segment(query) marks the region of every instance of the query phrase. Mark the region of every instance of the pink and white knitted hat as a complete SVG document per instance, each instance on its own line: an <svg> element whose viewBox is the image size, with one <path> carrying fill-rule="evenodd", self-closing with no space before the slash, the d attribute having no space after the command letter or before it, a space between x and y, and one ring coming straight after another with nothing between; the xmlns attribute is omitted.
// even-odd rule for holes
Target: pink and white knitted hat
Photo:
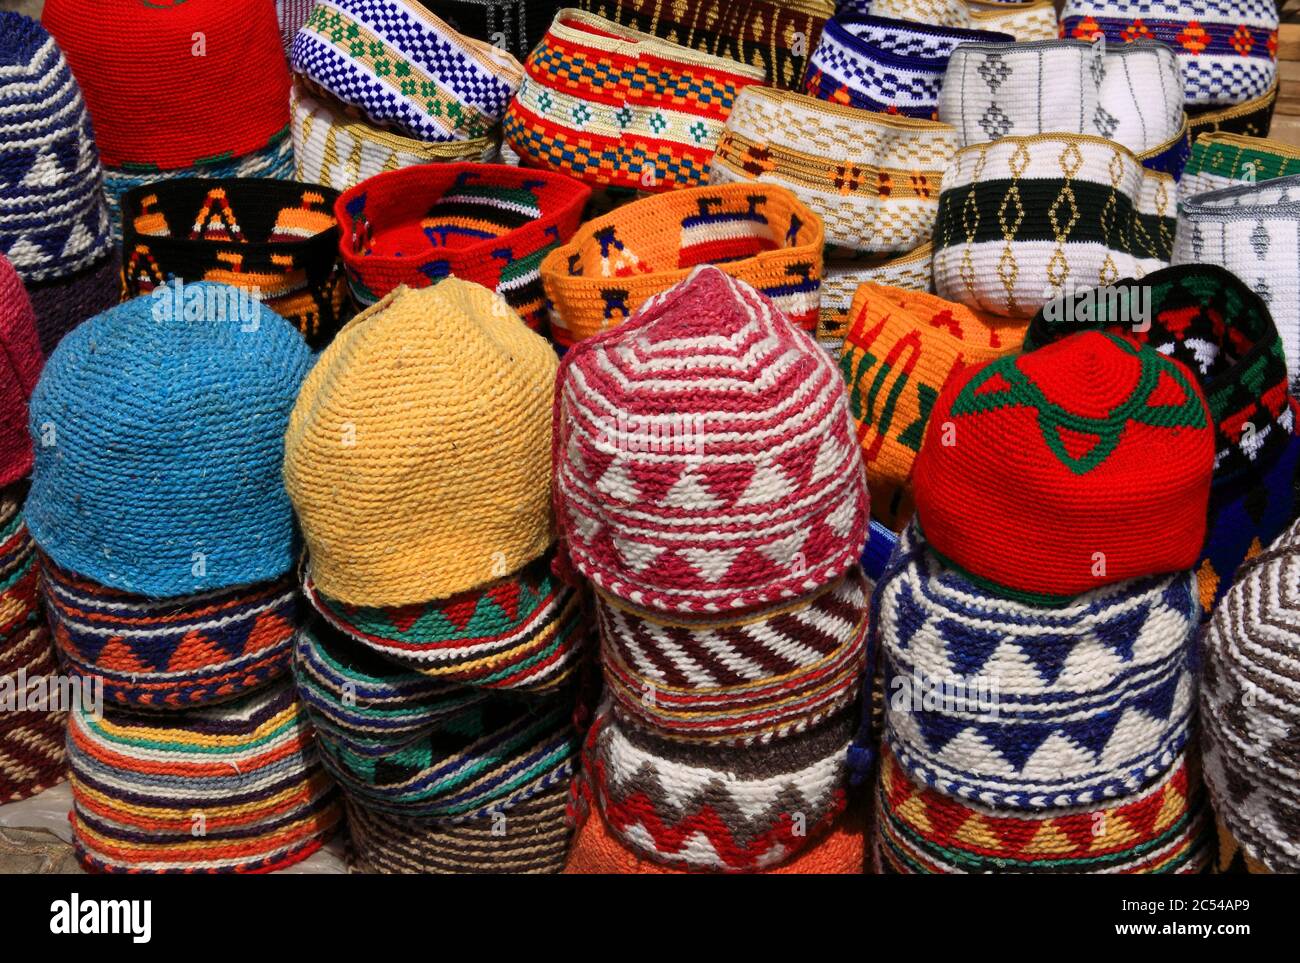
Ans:
<svg viewBox="0 0 1300 963"><path fill-rule="evenodd" d="M824 351L753 287L709 265L644 304L624 325L578 344L565 356L557 379L553 495L566 557L573 567L609 594L647 608L679 612L727 612L806 594L843 574L858 558L867 537L868 498L859 447L855 444L842 378Z"/></svg>
<svg viewBox="0 0 1300 963"><path fill-rule="evenodd" d="M0 254L0 486L7 486L31 472L33 458L32 442L28 430L28 404L44 363L37 331L35 313L21 279L8 259Z"/></svg>

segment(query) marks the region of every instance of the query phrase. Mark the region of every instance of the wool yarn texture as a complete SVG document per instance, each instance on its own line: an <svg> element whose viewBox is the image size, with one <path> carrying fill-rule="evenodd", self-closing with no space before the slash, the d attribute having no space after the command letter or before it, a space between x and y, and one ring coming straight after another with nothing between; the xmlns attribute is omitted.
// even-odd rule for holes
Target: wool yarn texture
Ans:
<svg viewBox="0 0 1300 963"><path fill-rule="evenodd" d="M551 554L547 553L515 574L469 591L433 601L389 607L352 606L337 602L319 594L308 572L303 591L321 616L333 627L389 659L438 680L486 688L535 692L553 690L572 680L584 654L586 624L583 593L563 584L550 570Z"/></svg>
<svg viewBox="0 0 1300 963"><path fill-rule="evenodd" d="M36 282L65 277L86 268L104 257L109 247L109 218L103 191L103 171L82 93L57 43L38 21L6 10L0 14L0 178L0 256L5 256L25 281Z"/></svg>
<svg viewBox="0 0 1300 963"><path fill-rule="evenodd" d="M949 379L996 358L1019 352L1026 327L1022 323L981 315L965 307L929 294L867 283L857 289L839 363L849 389L849 406L866 467L873 515L897 532L910 520L914 511L910 481L914 462L924 439L931 411Z"/></svg>
<svg viewBox="0 0 1300 963"><path fill-rule="evenodd" d="M570 347L623 324L653 298L685 280L701 265L712 265L764 294L788 321L812 334L819 319L819 295L825 237L820 217L790 191L777 185L738 183L674 191L641 199L581 225L570 239L547 255L540 268L548 306L551 338L562 347Z"/></svg>
<svg viewBox="0 0 1300 963"><path fill-rule="evenodd" d="M881 773L877 787L873 847L876 872L898 874L1068 873L1073 874L1199 874L1208 869L1214 848L1210 814L1193 756L1183 753L1163 777L1143 791L1098 805L1028 812L993 809L946 796L929 787L914 783L886 745L882 752Z"/></svg>
<svg viewBox="0 0 1300 963"><path fill-rule="evenodd" d="M1293 873L1300 870L1300 772L1291 747L1300 724L1297 714L1298 642L1296 610L1300 605L1300 523L1295 523L1263 552L1243 564L1231 589L1216 610L1206 636L1200 702L1205 778L1219 819L1250 860L1272 872Z"/></svg>
<svg viewBox="0 0 1300 963"><path fill-rule="evenodd" d="M294 71L345 102L362 110L376 124L424 141L439 142L477 139L489 134L502 117L522 78L522 67L510 53L489 43L462 35L415 0L319 0L294 41L291 60Z"/></svg>
<svg viewBox="0 0 1300 963"><path fill-rule="evenodd" d="M642 608L681 613L723 613L796 598L839 578L856 562L866 538L868 499L859 449L853 440L842 379L827 355L751 285L705 266L646 305L623 326L578 344L564 356L557 379L553 487L563 560L605 593Z"/></svg>
<svg viewBox="0 0 1300 963"><path fill-rule="evenodd" d="M767 744L807 730L851 705L858 697L865 660L870 586L856 565L841 579L794 601L713 619L675 619L632 607L610 596L597 595L596 610L602 646L602 667L613 714L621 721L672 741L734 745Z"/></svg>
<svg viewBox="0 0 1300 963"><path fill-rule="evenodd" d="M90 266L67 276L43 282L27 282L25 286L32 305L43 355L48 357L65 334L87 319L117 304L120 296L121 259L118 251L112 247L109 252Z"/></svg>
<svg viewBox="0 0 1300 963"><path fill-rule="evenodd" d="M688 745L666 741L602 712L588 736L587 774L599 812L615 837L640 856L671 867L700 872L751 872L770 868L794 858L827 832L848 804L845 780L846 750L857 720L846 711L803 733L740 752L725 747Z"/></svg>
<svg viewBox="0 0 1300 963"><path fill-rule="evenodd" d="M109 168L138 172L186 168L238 158L259 151L287 132L289 75L273 5L262 0L187 0L182 4L144 4L131 0L103 0L92 13L81 0L46 0L41 20L60 45L86 99L101 160ZM218 107L223 121L214 117L211 108Z"/></svg>
<svg viewBox="0 0 1300 963"><path fill-rule="evenodd" d="M133 189L122 198L123 230L123 299L148 294L171 279L217 282L247 291L293 324L314 349L322 348L340 328L346 308L346 286L338 262L339 232L333 209L337 193L321 186L265 179L216 180L195 178L164 181Z"/></svg>
<svg viewBox="0 0 1300 963"><path fill-rule="evenodd" d="M1300 149L1281 141L1226 133L1202 134L1192 146L1190 158L1179 185L1180 200L1185 200L1200 194L1247 183L1267 181L1300 174Z"/></svg>
<svg viewBox="0 0 1300 963"><path fill-rule="evenodd" d="M1026 43L965 45L952 53L938 107L939 119L955 127L962 147L1010 136L1028 136L1047 133L1072 133L1093 135L1117 142L1137 155L1160 147L1179 137L1184 123L1182 80L1177 57L1167 46L1153 42L1133 43L1101 50L1079 40L1048 40Z"/></svg>
<svg viewBox="0 0 1300 963"><path fill-rule="evenodd" d="M546 322L540 266L547 255L575 233L591 189L564 175L499 165L456 163L416 167L380 174L341 194L335 209L343 233L342 260L355 301L362 306L373 304L400 285L423 288L451 276L497 291L514 311L535 331Z"/></svg>
<svg viewBox="0 0 1300 963"><path fill-rule="evenodd" d="M526 166L554 169L589 183L657 192L706 183L709 164L736 96L744 86L764 83L764 70L681 46L575 9L560 10L545 37L524 63L525 78L503 121L504 137Z"/></svg>
<svg viewBox="0 0 1300 963"><path fill-rule="evenodd" d="M298 31L306 21L315 5L315 0L276 0L276 13L286 58L291 57L293 41Z"/></svg>
<svg viewBox="0 0 1300 963"><path fill-rule="evenodd" d="M77 856L89 870L112 873L266 873L297 863L317 850L339 827L343 815L335 788L321 767L311 727L290 683L285 680L231 703L166 714L142 714L108 707L101 718L75 705L69 718L68 749L73 797L72 830Z"/></svg>
<svg viewBox="0 0 1300 963"><path fill-rule="evenodd" d="M1280 87L1280 81L1276 81L1269 89L1259 96L1230 107L1195 109L1189 110L1189 144L1195 142L1201 134L1222 132L1254 137L1268 137Z"/></svg>
<svg viewBox="0 0 1300 963"><path fill-rule="evenodd" d="M578 0L579 8L629 27L702 52L726 58L763 70L766 83L780 89L799 89L804 76L808 52L813 48L826 21L834 12L834 0L725 0L707 5L682 3L671 0Z"/></svg>
<svg viewBox="0 0 1300 963"><path fill-rule="evenodd" d="M1002 32L1021 42L1055 38L1058 33L1057 16L1053 0L840 0L840 13L855 11L951 28L975 29Z"/></svg>
<svg viewBox="0 0 1300 963"><path fill-rule="evenodd" d="M995 808L1038 810L1087 805L1128 796L1149 786L1167 771L1187 742L1195 698L1193 659L1199 616L1194 574L1190 570L1114 583L1077 596L1064 606L1048 608L991 595L942 561L913 526L905 531L890 566L878 584L874 608L886 668L885 691L891 701L885 713L885 733L901 767L919 784L931 786L946 796ZM939 680L952 694L946 698L925 700L927 680Z"/></svg>
<svg viewBox="0 0 1300 963"><path fill-rule="evenodd" d="M933 243L928 241L913 250L896 255L859 255L852 257L828 258L823 267L821 298L816 338L838 364L849 322L854 299L859 288L866 283L921 292L933 291L932 278Z"/></svg>
<svg viewBox="0 0 1300 963"><path fill-rule="evenodd" d="M288 672L299 601L294 576L188 596L152 599L103 587L61 569L47 558L42 560L42 594L57 648L69 670L84 680L102 679L106 701L114 705L179 710L236 698Z"/></svg>
<svg viewBox="0 0 1300 963"><path fill-rule="evenodd" d="M1216 439L1207 403L1193 375L1181 363L1117 336L1088 330L1021 356L1007 356L949 378L930 415L930 431L912 469L916 516L931 548L987 591L1048 606L1111 582L1192 568L1202 550Z"/></svg>
<svg viewBox="0 0 1300 963"><path fill-rule="evenodd" d="M11 485L28 475L33 462L32 442L27 430L28 403L44 364L34 311L21 279L10 262L0 254L0 487Z"/></svg>
<svg viewBox="0 0 1300 963"><path fill-rule="evenodd" d="M1090 41L1099 34L1112 44L1151 40L1166 44L1177 53L1182 67L1186 102L1190 107L1235 105L1264 93L1276 82L1279 22L1278 9L1273 0L1066 0L1060 22L1062 36Z"/></svg>
<svg viewBox="0 0 1300 963"><path fill-rule="evenodd" d="M1265 864L1245 851L1221 820L1216 817L1218 852L1213 871L1219 874L1234 874L1268 875L1272 873Z"/></svg>
<svg viewBox="0 0 1300 963"><path fill-rule="evenodd" d="M565 5L561 0L444 0L438 4L442 17L462 34L502 46L518 59L523 60L539 42L552 21L557 9Z"/></svg>
<svg viewBox="0 0 1300 963"><path fill-rule="evenodd" d="M754 86L740 91L710 168L711 183L755 182L785 186L820 217L828 246L871 253L896 253L912 250L931 238L944 170L959 146L951 128L930 121L883 115L821 101L800 94Z"/></svg>
<svg viewBox="0 0 1300 963"><path fill-rule="evenodd" d="M816 98L864 110L936 120L942 85L950 56L958 46L1012 41L1010 34L980 30L956 29L872 16L838 16L827 23L811 55L804 90Z"/></svg>
<svg viewBox="0 0 1300 963"><path fill-rule="evenodd" d="M284 436L284 481L310 554L311 578L316 591L337 602L370 607L412 605L467 592L516 571L543 554L554 540L549 493L552 396L558 360L547 341L527 328L501 297L481 286L451 277L428 289L399 288L353 319L326 348L304 382Z"/></svg>
<svg viewBox="0 0 1300 963"><path fill-rule="evenodd" d="M462 141L426 142L376 127L330 96L311 89L298 77L292 88L291 112L294 179L306 183L324 185L338 191L344 191L379 173L422 164L470 161L490 162L496 160L497 142L491 135Z"/></svg>
<svg viewBox="0 0 1300 963"><path fill-rule="evenodd" d="M32 536L57 566L107 587L156 598L187 595L275 579L290 570L297 549L293 515L282 477L283 439L289 413L313 354L289 322L232 287L204 282L176 283L98 314L65 337L48 360L31 400L29 425L36 455L26 513Z"/></svg>
<svg viewBox="0 0 1300 963"><path fill-rule="evenodd" d="M1240 185L1187 198L1180 207L1173 257L1173 264L1218 264L1237 276L1261 297L1267 305L1281 337L1292 384L1300 381L1300 248L1300 174L1257 183Z"/></svg>

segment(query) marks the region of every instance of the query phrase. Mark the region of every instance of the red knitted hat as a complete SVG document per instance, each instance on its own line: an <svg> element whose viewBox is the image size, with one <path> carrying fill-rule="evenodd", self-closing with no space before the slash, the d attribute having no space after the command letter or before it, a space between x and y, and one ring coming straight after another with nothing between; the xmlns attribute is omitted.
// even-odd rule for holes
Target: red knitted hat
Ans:
<svg viewBox="0 0 1300 963"><path fill-rule="evenodd" d="M1120 580L1193 567L1204 541L1214 450L1214 426L1197 382L1180 363L1113 335L1087 331L1026 354L1000 359L951 379L939 397L913 474L917 517L931 547L986 588L1024 600L1048 603Z"/></svg>
<svg viewBox="0 0 1300 963"><path fill-rule="evenodd" d="M103 164L117 168L180 169L219 159L239 157L264 147L289 125L289 75L274 5L266 0L104 0L47 0L41 20L60 44L85 97Z"/></svg>
<svg viewBox="0 0 1300 963"><path fill-rule="evenodd" d="M33 458L32 444L28 429L28 403L45 362L40 347L33 308L21 280L8 260L0 255L0 349L0 427L0 488L23 478L31 469Z"/></svg>
<svg viewBox="0 0 1300 963"><path fill-rule="evenodd" d="M867 538L868 500L860 452L849 417L844 382L828 355L753 287L709 265L649 301L622 326L581 342L566 354L557 379L554 494L557 520L571 564L606 592L645 608L682 612L731 612L804 594L843 574L858 558Z"/></svg>

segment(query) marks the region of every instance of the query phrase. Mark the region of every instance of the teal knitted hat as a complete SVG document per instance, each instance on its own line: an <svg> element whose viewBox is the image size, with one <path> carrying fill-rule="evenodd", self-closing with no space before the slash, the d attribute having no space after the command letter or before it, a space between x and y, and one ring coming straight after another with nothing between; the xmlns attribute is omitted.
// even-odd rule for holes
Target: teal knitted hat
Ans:
<svg viewBox="0 0 1300 963"><path fill-rule="evenodd" d="M280 577L294 562L293 513L282 480L283 438L298 388L313 360L310 350L292 325L242 290L218 284L177 282L92 317L66 336L49 358L31 401L29 425L36 454L26 520L36 542L60 567L110 587L150 597L178 596Z"/></svg>

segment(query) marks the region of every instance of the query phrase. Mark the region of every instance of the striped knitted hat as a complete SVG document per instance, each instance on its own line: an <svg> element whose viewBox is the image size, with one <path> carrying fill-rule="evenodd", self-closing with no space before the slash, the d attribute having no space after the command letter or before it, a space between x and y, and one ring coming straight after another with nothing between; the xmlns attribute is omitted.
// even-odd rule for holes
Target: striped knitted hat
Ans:
<svg viewBox="0 0 1300 963"><path fill-rule="evenodd" d="M344 102L360 108L375 123L423 141L439 142L476 139L487 135L503 115L522 78L522 67L508 51L459 33L415 0L319 0L293 42L292 65L295 71Z"/></svg>
<svg viewBox="0 0 1300 963"><path fill-rule="evenodd" d="M26 516L34 538L58 566L108 587L151 597L179 596L276 579L291 568L296 547L292 513L281 474L285 425L313 355L295 329L283 318L236 289L211 283L176 283L97 315L65 338L48 360L31 402L30 425L36 456Z"/></svg>
<svg viewBox="0 0 1300 963"><path fill-rule="evenodd" d="M78 706L71 712L68 740L73 798L72 827L77 855L86 867L100 872L167 873L271 872L301 861L319 848L339 825L343 813L333 786L319 764L313 733L291 684L282 681L235 702L168 714L141 714L109 709L99 719Z"/></svg>
<svg viewBox="0 0 1300 963"><path fill-rule="evenodd" d="M1090 41L1099 34L1114 44L1153 40L1166 44L1176 52L1182 65L1186 103L1190 106L1232 105L1263 94L1276 82L1279 20L1275 0L1067 0L1061 15L1060 35Z"/></svg>
<svg viewBox="0 0 1300 963"><path fill-rule="evenodd" d="M1187 741L1194 703L1193 646L1199 621L1192 571L1115 583L1075 597L1066 607L1047 608L992 596L943 563L913 528L907 529L876 591L877 626L886 669L886 735L901 767L919 784L931 786L948 796L998 808L1039 810L1091 804L1132 795L1164 776Z"/></svg>
<svg viewBox="0 0 1300 963"><path fill-rule="evenodd" d="M686 279L696 265L711 264L749 284L770 299L792 323L811 333L817 322L824 235L820 218L786 188L774 185L738 183L676 191L636 201L583 224L569 241L547 255L541 266L553 339L566 348L622 323L650 299Z"/></svg>
<svg viewBox="0 0 1300 963"><path fill-rule="evenodd" d="M459 163L419 166L381 174L362 182L339 197L335 209L343 234L342 257L355 301L365 307L402 284L421 289L451 275L497 291L531 328L538 329L544 322L542 285L538 271L545 256L575 233L590 193L589 188L565 176L498 165Z"/></svg>
<svg viewBox="0 0 1300 963"><path fill-rule="evenodd" d="M744 86L763 83L764 71L727 58L701 53L575 9L563 9L524 65L525 78L505 117L504 136L525 165L561 171L584 181L648 191L666 191L705 183L708 165L736 96Z"/></svg>
<svg viewBox="0 0 1300 963"><path fill-rule="evenodd" d="M864 283L926 293L933 291L932 275L933 243L927 242L910 251L897 255L886 255L828 258L824 264L818 325L816 338L836 362L840 359L856 293Z"/></svg>
<svg viewBox="0 0 1300 963"><path fill-rule="evenodd" d="M103 259L109 251L109 220L102 187L103 174L89 116L80 90L57 43L37 21L16 13L0 10L0 166L0 254L7 257L24 281L35 282L67 277Z"/></svg>
<svg viewBox="0 0 1300 963"><path fill-rule="evenodd" d="M44 557L42 591L56 645L66 665L79 677L103 679L105 697L111 704L163 709L182 709L235 698L287 672L299 601L293 576L188 596L152 599L107 588L67 572Z"/></svg>
<svg viewBox="0 0 1300 963"><path fill-rule="evenodd" d="M557 9L565 5L561 0L440 0L438 7L443 17L462 34L491 42L506 49L521 60L537 45L552 21Z"/></svg>
<svg viewBox="0 0 1300 963"><path fill-rule="evenodd" d="M0 487L12 484L28 474L33 462L31 439L27 429L28 403L44 363L32 305L20 278L9 261L0 254L0 346L3 350L0 366Z"/></svg>
<svg viewBox="0 0 1300 963"><path fill-rule="evenodd" d="M1010 137L961 149L944 178L935 229L934 284L940 296L992 313L1027 319L1052 298L1167 267L1173 252L1177 187L1169 174L1146 170L1127 148L1099 137L1074 134L1052 134L1029 137Z"/></svg>
<svg viewBox="0 0 1300 963"><path fill-rule="evenodd" d="M1185 200L1200 194L1251 182L1260 182L1300 174L1300 149L1282 141L1227 133L1209 133L1199 136L1191 149L1191 155L1179 185L1180 200Z"/></svg>
<svg viewBox="0 0 1300 963"><path fill-rule="evenodd" d="M982 316L968 308L925 293L863 283L855 296L839 363L849 388L849 403L866 467L874 516L899 531L914 512L910 482L913 464L925 435L931 409L949 379L976 365L1019 351L1025 326L1005 319Z"/></svg>
<svg viewBox="0 0 1300 963"><path fill-rule="evenodd" d="M1214 454L1213 424L1197 381L1182 364L1114 335L1087 331L1017 357L1005 357L949 379L930 415L930 429L912 470L917 516L930 547L989 591L1049 606L1111 582L1193 567L1202 547Z"/></svg>
<svg viewBox="0 0 1300 963"><path fill-rule="evenodd" d="M827 356L751 286L707 266L647 304L623 326L579 344L564 357L557 382L554 492L557 519L569 561L602 591L642 607L675 612L720 613L792 599L838 578L856 561L866 538L868 499L860 457L852 436L842 379Z"/></svg>
<svg viewBox="0 0 1300 963"><path fill-rule="evenodd" d="M709 170L713 184L757 181L785 186L822 218L827 245L875 253L908 251L929 240L937 211L939 190L945 168L958 149L953 129L930 121L882 115L816 100L800 94L753 86L740 92Z"/></svg>
<svg viewBox="0 0 1300 963"><path fill-rule="evenodd" d="M351 321L323 353L303 385L284 438L284 481L310 553L310 572L315 591L337 602L372 607L420 604L476 589L510 574L542 555L553 541L549 493L552 389L558 362L548 342L529 330L499 296L476 284L449 278L430 289L399 289Z"/></svg>
<svg viewBox="0 0 1300 963"><path fill-rule="evenodd" d="M842 15L860 10L884 17L890 17L945 27L1001 31L1022 42L1050 39L1057 35L1057 16L1053 0L840 0L839 10Z"/></svg>

